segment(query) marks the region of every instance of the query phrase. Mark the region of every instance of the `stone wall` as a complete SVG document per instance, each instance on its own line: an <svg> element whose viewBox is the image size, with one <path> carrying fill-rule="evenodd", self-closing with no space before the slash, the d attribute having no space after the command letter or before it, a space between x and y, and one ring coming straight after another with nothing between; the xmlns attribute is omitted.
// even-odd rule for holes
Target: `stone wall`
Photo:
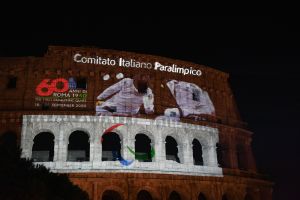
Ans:
<svg viewBox="0 0 300 200"><path fill-rule="evenodd" d="M180 122L121 117L86 116L54 115L25 115L23 118L23 123L21 140L22 156L31 159L33 142L35 136L42 132L51 132L54 136L54 158L53 162L45 162L41 163L55 172L61 172L65 173L74 172L116 171L121 172L143 172L179 174L188 174L204 176L222 176L222 169L218 167L216 151L216 144L218 141L218 133L217 129L203 126L186 124ZM113 131L121 137L122 150L122 154L125 159L134 159L133 155L128 152L127 146L134 148L135 135L141 133L147 135L151 140L151 145L155 150L155 155L152 162L142 162L136 161L129 166L123 166L117 161L101 161L102 149L101 138L106 129L116 124L124 124ZM90 149L90 158L88 162L67 162L67 148L70 134L78 130L84 131L89 135ZM171 136L177 140L181 164L171 160L166 160L165 143L166 136ZM193 162L192 145L193 139L198 139L202 147L204 166L195 166Z"/></svg>

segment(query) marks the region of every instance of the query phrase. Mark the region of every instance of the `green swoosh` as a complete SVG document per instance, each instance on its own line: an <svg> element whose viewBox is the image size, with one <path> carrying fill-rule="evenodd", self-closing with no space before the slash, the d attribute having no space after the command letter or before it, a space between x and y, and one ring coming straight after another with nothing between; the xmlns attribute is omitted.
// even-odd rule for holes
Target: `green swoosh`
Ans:
<svg viewBox="0 0 300 200"><path fill-rule="evenodd" d="M129 151L129 152L133 154L137 160L144 160L148 159L148 157L147 153L137 153L133 151L135 150L132 150L128 145L127 147ZM155 155L155 151L153 147L151 147L150 156L151 154L151 160Z"/></svg>

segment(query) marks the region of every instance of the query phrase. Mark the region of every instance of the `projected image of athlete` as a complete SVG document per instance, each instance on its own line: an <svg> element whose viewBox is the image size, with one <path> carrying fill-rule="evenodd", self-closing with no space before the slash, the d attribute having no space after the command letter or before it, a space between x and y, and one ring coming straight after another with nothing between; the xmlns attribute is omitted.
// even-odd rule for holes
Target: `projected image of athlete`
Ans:
<svg viewBox="0 0 300 200"><path fill-rule="evenodd" d="M187 82L174 80L170 80L172 81L167 82L167 85L170 90L172 94L175 98L177 103L181 110L184 117L191 115L195 115L204 114L214 115L215 113L215 109L211 100L207 92L203 90L195 84Z"/></svg>
<svg viewBox="0 0 300 200"><path fill-rule="evenodd" d="M161 120L168 119L172 120L179 121L180 117L194 117L202 114L215 115L215 109L213 104L207 92L203 90L195 84L187 82L174 80L171 80L166 83L172 95L175 99L178 106L178 108L167 108L165 111L164 116L160 116L155 119Z"/></svg>
<svg viewBox="0 0 300 200"><path fill-rule="evenodd" d="M125 78L104 90L97 98L98 102L96 108L96 115L105 115L122 114L126 116L135 115L139 113L142 105L143 105L146 114L152 114L154 111L154 103L153 105L154 97L152 91L149 87L149 76L145 75L135 75L133 79L131 78Z"/></svg>

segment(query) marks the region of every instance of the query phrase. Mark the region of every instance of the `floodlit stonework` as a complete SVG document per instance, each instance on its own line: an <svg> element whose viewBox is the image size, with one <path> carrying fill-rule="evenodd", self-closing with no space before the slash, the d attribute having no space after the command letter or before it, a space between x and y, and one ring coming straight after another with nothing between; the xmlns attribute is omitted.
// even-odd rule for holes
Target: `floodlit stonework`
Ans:
<svg viewBox="0 0 300 200"><path fill-rule="evenodd" d="M55 172L65 173L80 172L133 172L140 173L144 172L151 173L182 174L204 176L222 176L222 169L218 167L216 151L216 144L218 141L218 133L217 129L198 125L193 125L177 122L134 118L118 117L75 116L65 115L28 115L23 116L23 124L21 140L22 156L31 159L33 140L38 133L46 131L54 134L55 138L54 154L54 158L53 162L48 162L36 163L45 165ZM102 149L101 137L106 129L117 123L125 124L116 131L121 137L122 153L126 159L134 159L134 155L130 154L126 146L134 147L135 135L142 132L151 138L152 145L155 150L155 156L153 162L143 162L135 161L131 166L123 166L117 161L101 161ZM76 130L80 130L88 133L90 140L90 158L88 162L67 162L67 148L69 135ZM178 144L179 152L179 157L182 163L178 163L172 160L166 160L165 143L165 139L168 135L172 136L181 142ZM204 166L197 166L193 164L192 147L192 142L194 138L198 139L202 145Z"/></svg>
<svg viewBox="0 0 300 200"><path fill-rule="evenodd" d="M273 184L268 177L258 172L251 146L253 133L241 119L229 81L229 74L220 71L210 67L189 62L157 56L88 47L75 47L49 46L47 53L41 57L16 57L0 58L0 134L9 132L15 134L22 149L22 156L34 159L35 163L44 165L56 173L66 173L71 181L87 192L91 200L107 199L128 200L142 199L146 196L155 200L165 200L177 198L185 200L271 200ZM127 104L121 108L116 100L105 108L103 102L108 102L103 96L110 98L117 92L124 88L135 105ZM147 95L132 97L135 92L131 81L137 75L148 77L148 86L151 90L146 91ZM117 124L122 124L109 132L118 138L120 152L104 148L103 139L107 130ZM145 159L138 158L137 141L139 136L144 136L149 151ZM78 149L74 146L75 136L82 138L82 146ZM176 153L172 154L172 150L167 150L167 144L171 144L171 140ZM127 87L114 87L123 79ZM38 144L45 143L47 148L38 148ZM117 113L118 109L124 113Z"/></svg>

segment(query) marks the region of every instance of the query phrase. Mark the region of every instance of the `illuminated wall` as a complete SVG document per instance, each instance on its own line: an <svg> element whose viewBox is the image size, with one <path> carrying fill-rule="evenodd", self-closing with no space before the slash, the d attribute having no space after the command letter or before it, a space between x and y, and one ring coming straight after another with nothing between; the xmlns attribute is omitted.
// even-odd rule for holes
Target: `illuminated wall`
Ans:
<svg viewBox="0 0 300 200"><path fill-rule="evenodd" d="M143 57L118 55L118 53L109 55L98 52L92 56L77 51L63 57L67 62L66 67L61 67L65 64L58 64L53 71L59 73L59 75L49 71L35 81L32 90L34 90L34 106L36 109L49 110L78 110L92 112L98 116L122 116L147 118L161 120L168 120L179 121L183 118L198 121L223 117L225 112L221 104L228 105L228 98L221 98L215 95L213 90L207 86L208 78L214 71L210 72L201 66L189 63L183 63L179 61L168 61L158 58L148 59ZM223 85L222 88L216 88L217 91L225 90ZM27 103L26 107L31 108L33 104ZM88 72L82 73L79 69ZM28 99L32 97L28 95Z"/></svg>
<svg viewBox="0 0 300 200"><path fill-rule="evenodd" d="M252 133L241 119L228 81L229 75L223 72L206 66L184 61L156 56L104 49L81 47L68 47L50 46L46 54L41 57L0 58L0 132L15 132L21 145L23 157L34 159L36 163L45 165L55 172L67 173L75 183L88 191L91 199L101 199L108 181L116 188L123 182L122 193L130 192L134 195L139 192L142 186L148 185L159 194L165 193L164 200L175 189L183 194L193 194L196 199L198 189L209 188L210 199L221 199L221 195L231 188L232 194L238 194L241 200L245 191L271 191L272 183L264 181L256 172L256 167L251 148ZM41 145L45 140L49 141L45 147ZM111 138L115 138L116 144L111 142Z"/></svg>
<svg viewBox="0 0 300 200"><path fill-rule="evenodd" d="M124 78L107 88L97 96L96 115L114 115L135 116L139 114L141 105L143 106L146 114L153 114L155 109L154 98L155 94L149 86L148 88L147 80L139 80L128 78ZM161 83L161 87L167 87L172 95L178 106L176 107L165 108L163 115L155 118L158 119L170 119L178 121L182 117L198 116L202 114L214 115L215 109L211 100L207 92L203 90L195 84L187 82L175 80L169 80L165 86Z"/></svg>
<svg viewBox="0 0 300 200"><path fill-rule="evenodd" d="M119 172L130 172L182 174L201 176L222 176L222 170L218 165L216 150L216 144L219 138L217 129L208 127L177 122L125 117L57 115L26 115L23 117L22 138L21 143L22 153L22 157L35 159L38 164L44 165L55 172L69 173L74 172L106 172L110 171ZM119 136L120 140L120 156L115 157L113 160L102 158L114 157L114 150L104 151L103 147L105 140L105 136L110 134L115 134ZM71 139L72 135L81 133L87 136L88 155L84 149L78 150L70 149ZM149 138L150 142L151 154L148 158L141 154L138 149L138 135L143 135ZM47 152L43 149L39 150L34 147L40 134L46 133L53 136L48 138L52 145L52 149ZM168 137L173 138L176 142L175 148L177 148L176 156L178 159L172 158L172 154L168 151ZM196 163L194 144L194 140L198 141L202 150L200 155L202 159L201 163Z"/></svg>
<svg viewBox="0 0 300 200"><path fill-rule="evenodd" d="M35 107L42 107L46 109L55 108L59 107L60 108L86 108L87 88L87 83L83 80L77 80L73 77L68 78L43 79L36 87Z"/></svg>

